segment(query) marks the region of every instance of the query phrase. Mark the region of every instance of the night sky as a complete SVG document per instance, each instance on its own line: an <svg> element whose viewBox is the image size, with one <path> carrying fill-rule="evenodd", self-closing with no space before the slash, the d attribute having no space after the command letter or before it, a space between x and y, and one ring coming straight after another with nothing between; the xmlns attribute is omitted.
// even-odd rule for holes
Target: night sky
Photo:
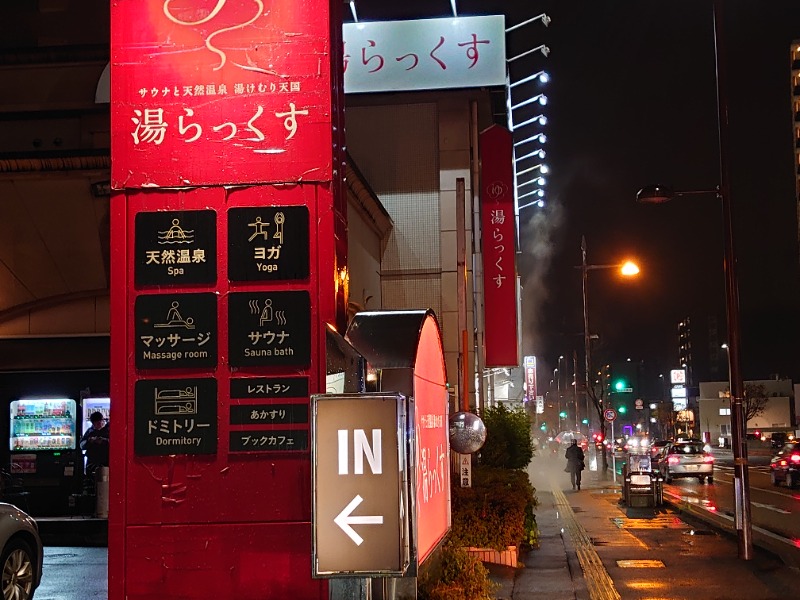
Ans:
<svg viewBox="0 0 800 600"><path fill-rule="evenodd" d="M658 373L677 366L677 323L687 315L718 313L724 330L723 224L719 201L712 195L678 199L661 207L637 205L635 192L648 183L666 183L683 190L714 189L719 182L714 46L711 0L493 1L458 1L460 15L506 13L507 27L545 12L553 19L548 29L537 22L508 35L509 56L544 43L552 50L547 59L540 54L512 63L512 79L546 69L552 78L543 91L531 83L515 91L515 103L530 93L546 92L548 185L547 208L530 207L522 211L520 271L523 283L523 352L540 356L540 368L552 368L558 355L582 354L582 301L579 272L581 235L587 236L588 264L608 264L635 257L643 272L635 281L622 281L609 269L589 272L590 331L599 336L598 351L606 360L642 360ZM789 71L789 43L800 36L800 3L796 0L729 0L725 2L726 59L731 143L728 149L742 320L742 366L744 379L762 378L774 373L800 380L800 329L796 201ZM449 1L405 2L389 9L383 1L357 1L360 20L450 16Z"/></svg>

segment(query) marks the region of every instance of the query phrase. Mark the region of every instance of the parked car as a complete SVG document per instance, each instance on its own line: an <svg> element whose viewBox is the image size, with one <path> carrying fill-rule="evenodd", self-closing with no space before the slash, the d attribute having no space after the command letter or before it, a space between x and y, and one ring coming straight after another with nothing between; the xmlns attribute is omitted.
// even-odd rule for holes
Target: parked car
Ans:
<svg viewBox="0 0 800 600"><path fill-rule="evenodd" d="M713 484L713 476L714 456L706 450L704 443L698 440L671 443L663 453L663 458L658 461L659 470L667 483L677 478L697 477L701 484L706 481Z"/></svg>
<svg viewBox="0 0 800 600"><path fill-rule="evenodd" d="M800 441L795 440L786 443L771 459L770 464L771 483L776 486L785 481L786 486L793 489L800 481Z"/></svg>
<svg viewBox="0 0 800 600"><path fill-rule="evenodd" d="M0 502L0 573L0 599L5 600L31 600L41 580L43 557L43 549L36 522L31 517L14 505Z"/></svg>

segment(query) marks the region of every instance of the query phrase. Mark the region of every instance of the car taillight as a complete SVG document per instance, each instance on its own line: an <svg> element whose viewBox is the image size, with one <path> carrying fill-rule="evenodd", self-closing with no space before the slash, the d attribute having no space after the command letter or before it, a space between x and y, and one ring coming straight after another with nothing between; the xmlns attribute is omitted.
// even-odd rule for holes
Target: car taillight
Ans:
<svg viewBox="0 0 800 600"><path fill-rule="evenodd" d="M680 461L679 457L675 456L668 456L667 460L668 464L673 465L677 465Z"/></svg>
<svg viewBox="0 0 800 600"><path fill-rule="evenodd" d="M711 455L707 455L703 457L703 462L706 463L713 463L714 461L714 457Z"/></svg>
<svg viewBox="0 0 800 600"><path fill-rule="evenodd" d="M790 461L795 464L800 463L800 453L793 453L790 457Z"/></svg>

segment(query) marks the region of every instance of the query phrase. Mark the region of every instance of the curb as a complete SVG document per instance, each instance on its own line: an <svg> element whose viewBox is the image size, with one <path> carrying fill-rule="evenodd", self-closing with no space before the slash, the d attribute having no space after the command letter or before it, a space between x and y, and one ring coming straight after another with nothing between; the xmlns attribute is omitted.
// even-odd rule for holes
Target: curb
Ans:
<svg viewBox="0 0 800 600"><path fill-rule="evenodd" d="M664 501L680 513L689 515L697 520L713 527L722 533L733 538L739 538L735 529L733 516L708 510L684 500L672 492L664 491ZM793 567L800 567L800 553L794 541L759 527L752 525L752 541L753 545L775 556L788 566Z"/></svg>

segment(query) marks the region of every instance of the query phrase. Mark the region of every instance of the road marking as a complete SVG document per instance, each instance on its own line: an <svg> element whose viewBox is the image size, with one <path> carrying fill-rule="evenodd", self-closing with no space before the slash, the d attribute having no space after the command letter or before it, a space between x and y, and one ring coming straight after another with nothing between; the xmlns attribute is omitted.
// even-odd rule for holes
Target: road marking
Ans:
<svg viewBox="0 0 800 600"><path fill-rule="evenodd" d="M584 573L589 594L591 600L621 600L621 596L615 588L614 583L601 561L587 533L577 520L572 509L560 488L555 484L551 487L557 509L561 512L563 520L575 547L578 558Z"/></svg>
<svg viewBox="0 0 800 600"><path fill-rule="evenodd" d="M634 559L630 560L617 560L616 563L621 568L665 568L664 564L661 560L641 559Z"/></svg>
<svg viewBox="0 0 800 600"><path fill-rule="evenodd" d="M356 495L352 501L334 518L334 522L342 529L345 534L352 539L355 544L359 546L363 543L363 538L350 526L353 524L383 524L383 516L351 516L351 513L364 501L360 495Z"/></svg>
<svg viewBox="0 0 800 600"><path fill-rule="evenodd" d="M621 517L612 518L612 522L620 529L674 529L689 528L689 525L676 516L672 515L659 515L649 519L641 518L619 518Z"/></svg>
<svg viewBox="0 0 800 600"><path fill-rule="evenodd" d="M774 511L783 514L792 514L791 511L787 511L779 508L772 505L755 502L751 500L751 505L761 508Z"/></svg>

